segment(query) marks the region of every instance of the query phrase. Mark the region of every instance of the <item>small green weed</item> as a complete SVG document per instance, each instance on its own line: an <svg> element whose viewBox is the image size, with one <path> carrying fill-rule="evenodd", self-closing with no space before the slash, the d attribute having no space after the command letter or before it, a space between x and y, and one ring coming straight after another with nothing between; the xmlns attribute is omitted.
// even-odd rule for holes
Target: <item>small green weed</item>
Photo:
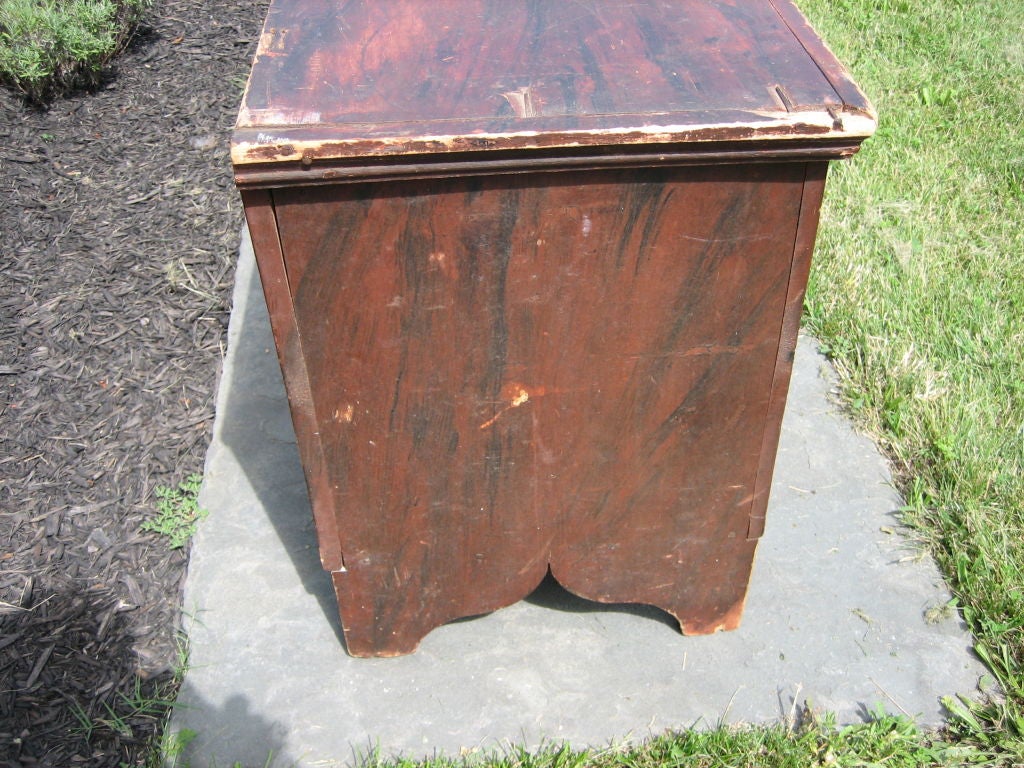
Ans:
<svg viewBox="0 0 1024 768"><path fill-rule="evenodd" d="M198 735L194 730L184 728L175 732L170 729L170 721L173 710L184 706L177 702L178 693L189 667L189 655L188 636L184 631L180 631L177 637L177 658L173 668L173 676L162 691L168 704L162 714L161 723L149 740L146 751L139 764L141 768L190 768L189 762L182 759L189 746Z"/></svg>
<svg viewBox="0 0 1024 768"><path fill-rule="evenodd" d="M35 102L43 102L74 87L96 85L109 61L126 47L151 0L0 0L0 77Z"/></svg>
<svg viewBox="0 0 1024 768"><path fill-rule="evenodd" d="M182 729L176 732L165 731L160 749L155 751L151 763L154 768L158 766L166 766L166 768L178 768L180 759L188 747L198 734L192 729Z"/></svg>
<svg viewBox="0 0 1024 768"><path fill-rule="evenodd" d="M166 718L173 705L177 687L158 681L144 681L140 678L135 678L133 686L129 690L112 692L101 700L88 703L87 708L75 700L69 700L69 709L77 723L69 731L88 744L109 740L114 734L121 739L134 740L152 732L155 726Z"/></svg>
<svg viewBox="0 0 1024 768"><path fill-rule="evenodd" d="M91 738L96 726L93 720L77 701L71 701L69 707L71 712L78 724L77 726L71 729L74 734L81 736L87 743Z"/></svg>
<svg viewBox="0 0 1024 768"><path fill-rule="evenodd" d="M208 512L198 506L197 498L202 482L202 475L192 474L175 488L164 486L157 487L154 492L158 500L155 515L141 525L142 530L154 532L167 537L170 548L175 549L184 547L195 533L198 522L205 518Z"/></svg>

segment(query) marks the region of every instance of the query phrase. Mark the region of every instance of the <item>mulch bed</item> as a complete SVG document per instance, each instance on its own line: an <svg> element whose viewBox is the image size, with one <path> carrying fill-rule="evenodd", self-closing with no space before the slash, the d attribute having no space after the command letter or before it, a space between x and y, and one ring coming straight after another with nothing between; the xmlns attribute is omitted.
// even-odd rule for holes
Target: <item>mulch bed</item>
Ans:
<svg viewBox="0 0 1024 768"><path fill-rule="evenodd" d="M242 218L227 156L230 131L267 3L247 0L158 0L139 39L97 91L57 100L45 111L27 107L13 92L0 91L0 766L141 766L161 727L179 658L180 592L187 556L139 527L155 509L154 490L201 471L213 420L217 378L224 344L234 264Z"/></svg>

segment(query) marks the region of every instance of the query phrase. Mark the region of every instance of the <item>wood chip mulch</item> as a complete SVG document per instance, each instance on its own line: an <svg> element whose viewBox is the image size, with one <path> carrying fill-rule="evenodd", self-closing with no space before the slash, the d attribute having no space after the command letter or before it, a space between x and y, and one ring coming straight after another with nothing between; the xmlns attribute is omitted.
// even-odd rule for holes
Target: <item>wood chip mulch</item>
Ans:
<svg viewBox="0 0 1024 768"><path fill-rule="evenodd" d="M202 467L211 429L242 215L231 174L227 143L267 3L236 0L157 0L143 33L98 91L57 100L45 111L29 108L11 91L0 91L0 766L141 766L165 716L178 654L182 582L187 556L140 526L155 509L154 488L174 485Z"/></svg>

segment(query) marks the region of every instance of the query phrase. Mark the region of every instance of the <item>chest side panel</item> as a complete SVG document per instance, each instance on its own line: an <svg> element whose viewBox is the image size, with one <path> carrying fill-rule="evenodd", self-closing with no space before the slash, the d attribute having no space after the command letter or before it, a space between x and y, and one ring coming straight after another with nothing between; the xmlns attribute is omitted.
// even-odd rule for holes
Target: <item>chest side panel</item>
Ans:
<svg viewBox="0 0 1024 768"><path fill-rule="evenodd" d="M801 163L753 166L594 172L569 179L558 174L355 185L278 191L274 196L298 332L301 337L347 572L339 579L362 597L348 611L373 611L378 633L413 616L430 626L513 602L531 591L550 565L565 585L587 598L646 601L669 608L691 581L685 575L711 541L741 548L740 570L749 567L747 532L778 350L804 172ZM402 595L372 608L374 594ZM746 571L726 577L745 588ZM675 579L676 593L653 588Z"/></svg>

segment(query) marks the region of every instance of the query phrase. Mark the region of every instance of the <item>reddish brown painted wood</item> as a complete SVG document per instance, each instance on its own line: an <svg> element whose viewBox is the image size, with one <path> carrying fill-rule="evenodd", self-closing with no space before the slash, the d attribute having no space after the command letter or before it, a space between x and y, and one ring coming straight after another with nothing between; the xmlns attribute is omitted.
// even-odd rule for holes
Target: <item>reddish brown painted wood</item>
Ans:
<svg viewBox="0 0 1024 768"><path fill-rule="evenodd" d="M452 619L493 610L525 597L550 570L565 587L590 600L654 604L674 614L687 634L734 628L740 619L757 538L761 535L828 159L851 155L875 126L871 106L788 0L508 0L273 0L236 130L233 156L271 315L326 568L332 575L349 652L364 656L409 653L431 629Z"/></svg>
<svg viewBox="0 0 1024 768"><path fill-rule="evenodd" d="M620 147L615 149L587 147L529 151L448 153L443 155L376 159L370 162L316 163L298 172L286 162L250 164L235 170L239 186L247 189L280 187L294 185L307 186L369 180L384 181L423 179L440 179L481 174L518 174L535 171L578 172L607 168L643 168L667 166L749 163L784 160L799 161L848 158L859 149L860 140L837 139L827 142L720 142L662 145L655 147Z"/></svg>
<svg viewBox="0 0 1024 768"><path fill-rule="evenodd" d="M301 457L317 528L322 566L331 571L344 567L334 508L334 499L327 484L322 448L317 436L318 420L313 405L306 359L302 348L293 300L288 285L288 277L271 196L269 192L248 190L242 192L242 201L267 304L278 357L283 373L296 435L301 448Z"/></svg>
<svg viewBox="0 0 1024 768"><path fill-rule="evenodd" d="M645 602L670 610L690 633L736 626L755 545L747 540L790 283L794 237L803 197L805 168L801 163L763 166L596 172L577 180L558 175L450 180L441 191L428 182L280 190L274 196L296 320L306 359L317 437L305 452L323 451L321 486L331 487L346 570L334 574L349 649L357 654L409 652L429 629L456 617L490 611L528 595L549 569L568 588L591 600Z"/></svg>
<svg viewBox="0 0 1024 768"><path fill-rule="evenodd" d="M277 2L269 15L246 104L254 126L277 124L280 113L298 116L298 123L352 124L405 123L418 131L436 121L563 116L650 114L748 109L777 110L781 103L774 87L785 87L792 105L841 104L835 89L770 3L741 1L683 2L676 0L565 2L490 0L357 0L343 4L330 0Z"/></svg>
<svg viewBox="0 0 1024 768"><path fill-rule="evenodd" d="M312 163L372 155L434 154L461 151L771 139L813 139L825 142L862 139L874 129L874 110L787 0L575 0L554 3L541 0L368 0L275 0L271 7L237 125L234 159L239 166L269 162Z"/></svg>

